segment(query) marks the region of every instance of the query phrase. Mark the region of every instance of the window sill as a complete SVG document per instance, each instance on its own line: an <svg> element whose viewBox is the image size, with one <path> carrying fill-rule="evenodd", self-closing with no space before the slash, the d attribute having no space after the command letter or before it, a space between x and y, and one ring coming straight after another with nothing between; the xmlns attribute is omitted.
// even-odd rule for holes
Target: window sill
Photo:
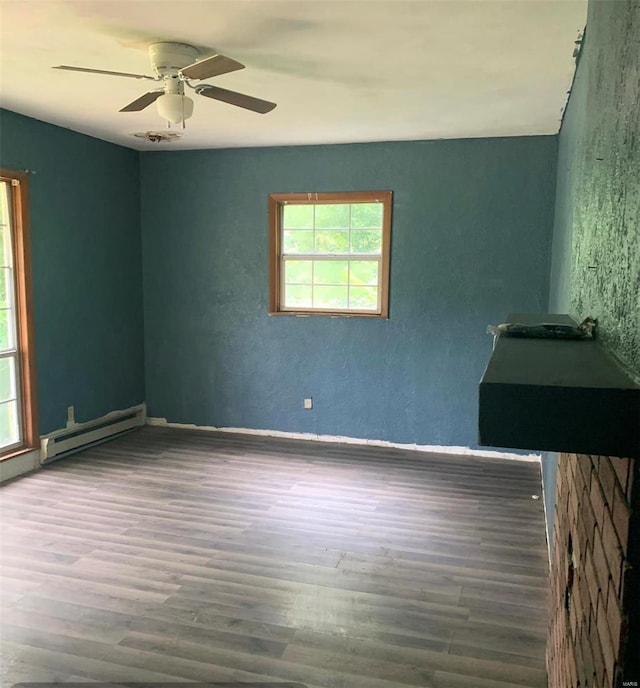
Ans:
<svg viewBox="0 0 640 688"><path fill-rule="evenodd" d="M388 319L388 316L378 313L355 312L327 311L272 311L267 314L270 316L283 316L306 317L316 317L321 316L335 318L357 318L380 319L384 320Z"/></svg>
<svg viewBox="0 0 640 688"><path fill-rule="evenodd" d="M21 447L23 448L9 450L6 454L0 454L0 462L16 458L34 451L38 451L40 449L37 447Z"/></svg>

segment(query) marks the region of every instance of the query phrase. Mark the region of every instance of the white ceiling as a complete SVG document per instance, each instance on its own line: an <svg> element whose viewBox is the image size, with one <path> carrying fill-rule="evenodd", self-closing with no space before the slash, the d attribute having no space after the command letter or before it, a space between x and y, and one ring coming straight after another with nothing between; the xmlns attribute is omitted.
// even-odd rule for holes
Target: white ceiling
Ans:
<svg viewBox="0 0 640 688"><path fill-rule="evenodd" d="M557 132L572 77L574 42L585 24L587 0L286 0L282 1L102 0L0 0L0 103L2 107L132 148L206 148L550 134ZM154 105L139 113L118 113L120 108L157 85L152 82L52 70L58 64L151 74L146 46L155 41L179 41L200 47L204 56L220 53L245 63L246 69L204 81L279 103L272 113L261 115L195 95L195 110L180 141L169 144L152 144L132 136L134 132L166 129Z"/></svg>

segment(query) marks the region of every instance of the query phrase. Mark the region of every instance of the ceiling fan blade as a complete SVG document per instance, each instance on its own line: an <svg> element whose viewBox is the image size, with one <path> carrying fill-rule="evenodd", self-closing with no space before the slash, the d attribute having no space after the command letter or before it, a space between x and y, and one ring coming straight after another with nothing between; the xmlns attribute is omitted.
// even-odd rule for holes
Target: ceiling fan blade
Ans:
<svg viewBox="0 0 640 688"><path fill-rule="evenodd" d="M275 108L277 104L240 93L210 85L203 85L196 88L196 93L206 97L218 100L262 114L266 114Z"/></svg>
<svg viewBox="0 0 640 688"><path fill-rule="evenodd" d="M143 79L158 80L154 77L137 74L103 70L63 65L51 67L55 69L78 72L116 76L139 79Z"/></svg>
<svg viewBox="0 0 640 688"><path fill-rule="evenodd" d="M181 70L182 75L189 79L206 79L245 68L245 65L222 55L217 55L205 59L188 66Z"/></svg>
<svg viewBox="0 0 640 688"><path fill-rule="evenodd" d="M121 109L120 112L128 112L141 111L153 103L160 96L165 92L160 90L158 91L154 91L144 94Z"/></svg>

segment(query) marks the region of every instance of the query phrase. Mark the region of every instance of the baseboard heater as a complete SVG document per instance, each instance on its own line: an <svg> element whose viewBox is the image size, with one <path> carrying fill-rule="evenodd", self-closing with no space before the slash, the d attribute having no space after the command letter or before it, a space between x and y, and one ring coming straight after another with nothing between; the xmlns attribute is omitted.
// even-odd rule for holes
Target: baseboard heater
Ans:
<svg viewBox="0 0 640 688"><path fill-rule="evenodd" d="M44 464L53 460L96 444L104 442L144 425L146 418L146 406L142 404L128 409L112 412L101 417L87 422L71 424L66 428L53 432L41 438L40 463Z"/></svg>

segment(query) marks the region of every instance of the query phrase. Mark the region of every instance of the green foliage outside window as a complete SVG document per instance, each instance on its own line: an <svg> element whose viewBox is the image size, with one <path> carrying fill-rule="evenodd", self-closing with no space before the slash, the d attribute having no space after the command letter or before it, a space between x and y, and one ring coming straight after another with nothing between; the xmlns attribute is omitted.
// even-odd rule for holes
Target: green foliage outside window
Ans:
<svg viewBox="0 0 640 688"><path fill-rule="evenodd" d="M348 257L357 254L365 256L380 256L382 248L382 203L343 203L337 204L285 205L283 209L283 241L285 296L286 307L376 310L378 303L379 260L353 260ZM336 256L336 260L295 260L297 256ZM342 254L346 259L339 259Z"/></svg>
<svg viewBox="0 0 640 688"><path fill-rule="evenodd" d="M271 226L277 234L276 251L277 267L272 274L270 284L270 312L302 311L351 312L358 314L388 316L388 275L389 225L391 192L338 192L322 194L271 194Z"/></svg>

